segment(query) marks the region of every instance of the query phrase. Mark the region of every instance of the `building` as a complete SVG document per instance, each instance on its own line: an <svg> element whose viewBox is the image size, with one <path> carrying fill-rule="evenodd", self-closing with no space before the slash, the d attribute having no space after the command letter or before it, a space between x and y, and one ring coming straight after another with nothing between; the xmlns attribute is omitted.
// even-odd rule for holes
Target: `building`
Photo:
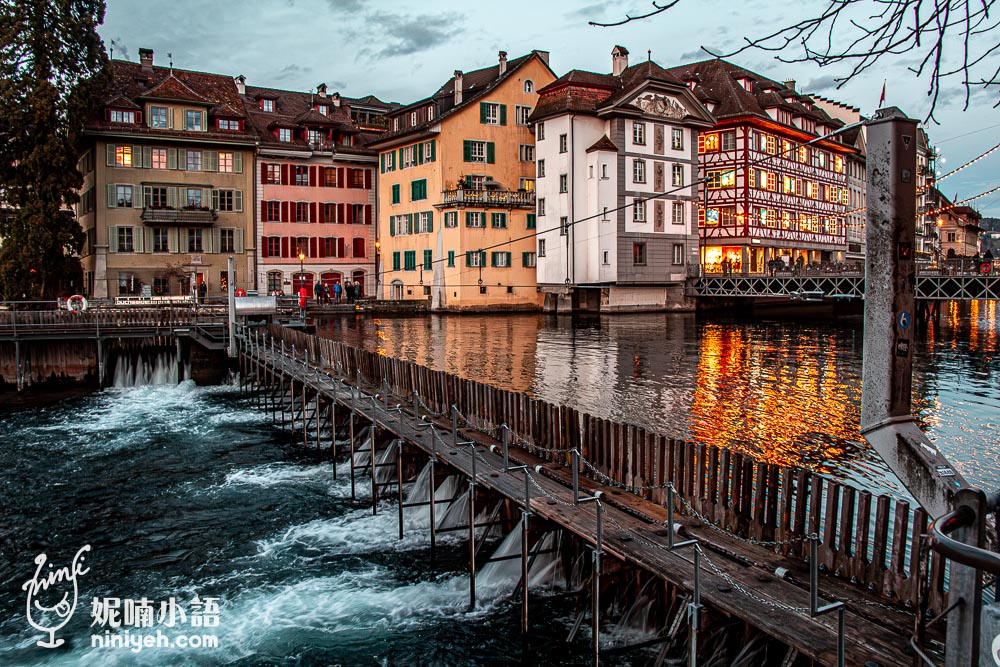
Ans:
<svg viewBox="0 0 1000 667"><path fill-rule="evenodd" d="M798 261L807 264L844 261L847 248L844 214L850 197L847 180L847 157L857 152L842 136L818 139L845 124L829 116L810 97L796 92L793 80L780 83L718 58L667 69L669 73L687 85L718 121L712 129L702 132L699 139L700 177L707 180L707 209L698 211L702 236L701 261L707 271L730 270L745 273L762 273L777 266L775 259L787 266Z"/></svg>
<svg viewBox="0 0 1000 667"><path fill-rule="evenodd" d="M235 285L248 289L255 287L256 261L252 198L255 135L246 124L246 116L235 82L229 77L153 65L153 51L140 49L140 63L112 60L108 87L84 132L84 144L78 166L85 179L76 213L87 239L81 256L86 295L97 297L140 295L189 295L203 283L209 296L223 294L227 288L227 259L235 257Z"/></svg>
<svg viewBox="0 0 1000 667"><path fill-rule="evenodd" d="M918 127L916 144L917 172L916 180L917 190L915 244L915 258L918 265L927 266L937 261L941 246L938 231L938 218L933 212L940 207L940 194L933 188L938 176L936 164L938 155L936 150L930 143L929 135L924 129Z"/></svg>
<svg viewBox="0 0 1000 667"><path fill-rule="evenodd" d="M237 77L237 86L250 128L254 131L259 147L254 165L256 237L255 245L260 249L256 283L268 293L296 293L304 286L311 297L319 280L332 290L335 283L361 283L364 296L374 293L375 152L365 146L376 134L361 127L379 127L379 115L392 107L370 96L355 110L337 93L329 94L326 85L321 83L313 94L247 86L243 77Z"/></svg>
<svg viewBox="0 0 1000 667"><path fill-rule="evenodd" d="M539 102L530 119L535 127L537 173L538 283L546 296L546 310L626 311L689 307L682 293L688 267L698 265L697 207L698 131L713 127L715 120L684 84L651 60L628 66L628 50L617 45L612 52L612 73L603 75L574 69L539 91Z"/></svg>
<svg viewBox="0 0 1000 667"><path fill-rule="evenodd" d="M506 52L500 52L498 65L465 73L459 70L431 96L388 113L389 131L372 146L379 151L379 240L381 244L380 290L389 299L431 299L433 308L537 308L540 302L535 279L535 140L527 121L537 100L537 91L556 79L548 64L548 52L536 51L508 62Z"/></svg>
<svg viewBox="0 0 1000 667"><path fill-rule="evenodd" d="M846 207L843 216L847 246L844 255L844 265L863 269L863 263L866 255L867 187L867 144L866 126L861 126L845 130L841 135L843 143L854 146L856 153L847 156L846 163L848 197ZM849 125L861 121L860 109L840 102L816 95L810 95L815 104L831 116Z"/></svg>
<svg viewBox="0 0 1000 667"><path fill-rule="evenodd" d="M980 214L970 206L954 204L936 188L928 187L927 200L932 208L927 210L927 216L934 221L935 231L933 235L937 242L935 250L935 263L939 266L956 267L955 260L968 260L980 257L980 235L983 231ZM974 268L970 263L965 268ZM960 261L957 266L962 266Z"/></svg>

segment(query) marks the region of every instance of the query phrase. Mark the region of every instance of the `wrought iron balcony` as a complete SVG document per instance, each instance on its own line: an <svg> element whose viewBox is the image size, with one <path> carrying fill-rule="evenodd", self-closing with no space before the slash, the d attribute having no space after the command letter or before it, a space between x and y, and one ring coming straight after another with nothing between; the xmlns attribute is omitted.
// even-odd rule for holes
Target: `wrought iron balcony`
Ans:
<svg viewBox="0 0 1000 667"><path fill-rule="evenodd" d="M165 226L176 225L212 225L217 219L217 212L206 207L182 208L178 209L168 208L143 208L140 220L149 225Z"/></svg>
<svg viewBox="0 0 1000 667"><path fill-rule="evenodd" d="M499 190L489 189L481 190L460 189L456 190L446 190L442 192L442 206L468 206L490 208L523 208L534 209L536 202L535 192L523 190Z"/></svg>

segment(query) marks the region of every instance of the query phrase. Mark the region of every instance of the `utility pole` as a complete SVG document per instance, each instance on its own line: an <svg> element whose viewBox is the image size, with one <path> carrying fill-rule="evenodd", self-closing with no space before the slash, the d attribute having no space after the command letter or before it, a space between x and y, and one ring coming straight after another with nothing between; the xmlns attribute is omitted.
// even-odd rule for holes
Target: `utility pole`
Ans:
<svg viewBox="0 0 1000 667"><path fill-rule="evenodd" d="M894 107L878 110L868 124L867 151L867 235L861 432L892 469L917 501L936 521L961 510L969 520L952 532L951 537L969 551L981 551L984 545L985 514L990 511L983 490L973 489L919 429L910 411L916 271L914 252L916 209L916 157L917 123ZM950 556L949 602L953 605L947 616L946 663L947 667L975 667L979 664L980 628L982 609L982 572L974 566L957 562L962 556Z"/></svg>

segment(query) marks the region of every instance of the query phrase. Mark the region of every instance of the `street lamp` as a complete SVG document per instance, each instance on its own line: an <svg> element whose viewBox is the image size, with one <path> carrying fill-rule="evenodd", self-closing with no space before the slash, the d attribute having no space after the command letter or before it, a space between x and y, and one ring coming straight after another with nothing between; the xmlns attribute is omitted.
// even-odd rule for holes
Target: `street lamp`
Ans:
<svg viewBox="0 0 1000 667"><path fill-rule="evenodd" d="M305 252L300 248L298 252L298 258L300 262L300 272L299 276L300 282L300 289L303 285L304 279L304 260L306 256Z"/></svg>
<svg viewBox="0 0 1000 667"><path fill-rule="evenodd" d="M379 255L381 247L381 241L376 240L374 244L375 251L374 258L374 263L375 279L374 283L375 287L375 299L379 299L381 298L379 290Z"/></svg>

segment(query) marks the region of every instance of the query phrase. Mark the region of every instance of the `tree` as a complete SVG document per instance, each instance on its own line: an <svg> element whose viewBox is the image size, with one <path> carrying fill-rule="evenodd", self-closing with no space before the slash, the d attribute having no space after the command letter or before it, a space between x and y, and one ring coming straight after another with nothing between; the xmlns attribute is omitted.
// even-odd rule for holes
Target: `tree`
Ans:
<svg viewBox="0 0 1000 667"><path fill-rule="evenodd" d="M788 63L813 62L821 67L844 64L851 68L845 76L837 78L839 87L887 58L902 56L917 57L909 68L918 79L927 79L930 104L927 119L931 121L943 86L956 79L965 91L965 110L969 106L972 89L977 86L987 90L1000 84L1000 70L993 54L1000 52L1000 40L989 41L989 37L1000 24L999 12L990 13L997 0L829 0L825 10L817 15L755 37L744 37L745 45L727 53L707 52L716 57L728 58L752 49L775 52L778 60ZM589 22L595 26L608 27L645 19L666 12L679 4L680 0L659 3L654 0L650 11L609 23ZM999 98L994 107L1000 106Z"/></svg>
<svg viewBox="0 0 1000 667"><path fill-rule="evenodd" d="M105 0L0 0L0 184L12 213L0 224L0 293L4 298L53 297L62 277L78 270L84 236L71 208L78 200L83 178L77 169L76 146L85 116L90 113L92 91L102 85L102 75L107 62L103 42L95 30L104 20Z"/></svg>

